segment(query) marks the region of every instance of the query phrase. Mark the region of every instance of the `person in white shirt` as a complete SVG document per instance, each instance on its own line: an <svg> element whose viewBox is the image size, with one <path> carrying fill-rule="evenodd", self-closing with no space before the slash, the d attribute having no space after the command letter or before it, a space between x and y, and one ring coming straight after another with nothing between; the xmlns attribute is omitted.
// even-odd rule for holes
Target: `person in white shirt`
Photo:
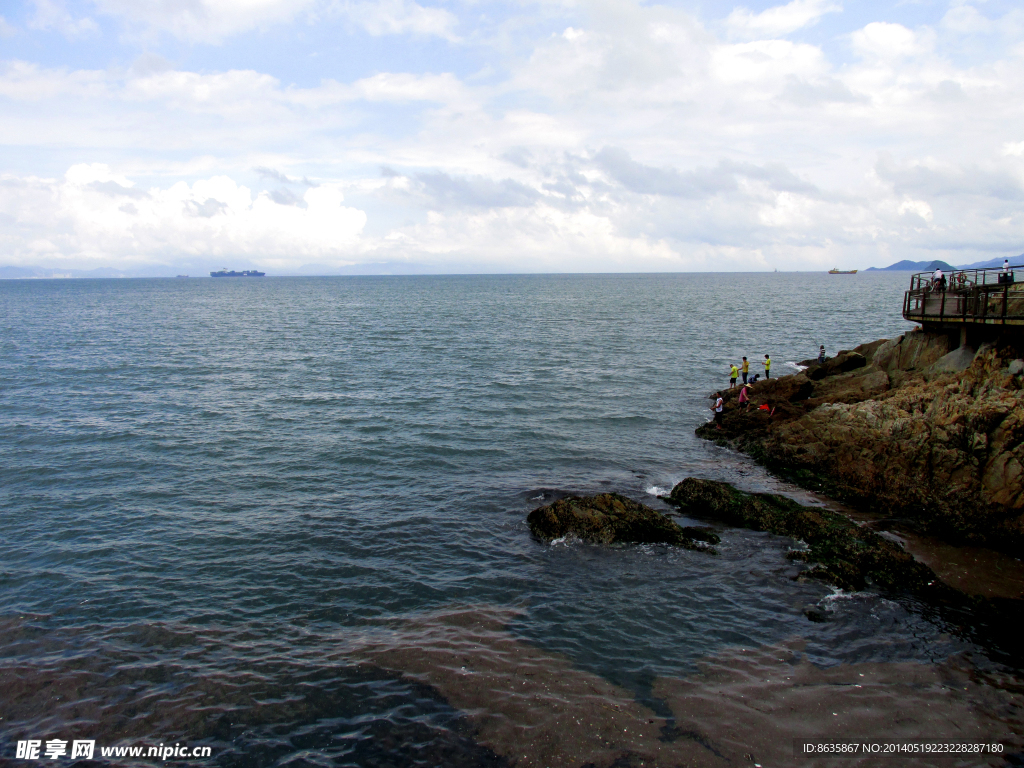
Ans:
<svg viewBox="0 0 1024 768"><path fill-rule="evenodd" d="M945 290L946 281L941 268L936 268L933 278L933 285L935 289L940 290Z"/></svg>
<svg viewBox="0 0 1024 768"><path fill-rule="evenodd" d="M715 393L716 400L715 403L711 408L714 413L714 421L717 429L721 429L721 423L724 407L724 400L720 393Z"/></svg>
<svg viewBox="0 0 1024 768"><path fill-rule="evenodd" d="M1008 259L1004 259L1004 262L1000 270L998 279L999 283L1009 283L1013 281L1013 273L1009 264Z"/></svg>

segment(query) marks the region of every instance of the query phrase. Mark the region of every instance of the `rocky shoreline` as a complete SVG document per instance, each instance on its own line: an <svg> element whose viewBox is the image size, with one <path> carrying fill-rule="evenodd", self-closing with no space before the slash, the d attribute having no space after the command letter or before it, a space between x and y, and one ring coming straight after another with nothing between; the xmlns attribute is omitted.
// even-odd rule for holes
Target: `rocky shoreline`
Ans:
<svg viewBox="0 0 1024 768"><path fill-rule="evenodd" d="M747 453L780 477L848 504L847 515L819 506L805 506L775 493L745 493L727 483L687 477L662 498L687 518L792 537L799 543L786 557L805 565L795 578L817 580L848 591L871 589L914 596L940 613L944 622L964 636L984 635L985 642L1011 658L1021 653L1019 631L1024 603L1017 595L983 597L944 580L885 531L913 529L956 546L974 544L1005 552L1019 559L1024 552L1024 350L1014 339L998 338L974 348L953 345L949 336L916 330L893 340L880 340L843 352L822 364L807 360L799 373L751 385L749 404L738 403L739 388L721 392L726 402L720 426L711 421L696 429L699 436ZM596 544L659 543L700 550L713 558L722 528L681 527L664 514L616 493L587 497L569 496L538 508L527 517L532 534L545 542L573 537ZM870 514L872 523L850 518L857 510Z"/></svg>
<svg viewBox="0 0 1024 768"><path fill-rule="evenodd" d="M807 507L778 494L742 492L727 483L690 477L677 484L663 500L675 506L685 516L735 528L744 528L792 537L807 546L791 549L787 559L808 564L798 578L817 580L851 592L873 587L894 592L907 592L936 600L950 595L949 590L929 567L917 561L899 544L849 520L845 515L820 507ZM595 544L665 544L717 554L713 546L721 541L719 535L706 526L680 526L665 514L613 492L585 497L569 496L533 510L526 519L532 534L547 543L573 538Z"/></svg>
<svg viewBox="0 0 1024 768"><path fill-rule="evenodd" d="M974 348L953 345L949 336L916 330L893 340L879 340L842 353L820 365L808 360L801 373L758 382L750 388L750 404L738 404L739 388L722 392L725 408L720 429L710 422L696 429L699 436L747 453L781 477L861 509L909 523L922 532L958 544L971 543L998 549L1019 558L1024 554L1024 341L1005 335Z"/></svg>

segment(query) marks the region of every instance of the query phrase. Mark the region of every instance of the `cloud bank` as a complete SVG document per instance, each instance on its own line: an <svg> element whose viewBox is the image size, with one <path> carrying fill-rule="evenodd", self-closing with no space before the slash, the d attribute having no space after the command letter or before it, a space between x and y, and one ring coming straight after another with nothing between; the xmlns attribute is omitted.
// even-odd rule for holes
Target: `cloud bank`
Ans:
<svg viewBox="0 0 1024 768"><path fill-rule="evenodd" d="M1024 13L1008 5L957 3L922 21L880 4L871 20L850 20L838 1L800 0L756 11L738 5L711 19L679 8L613 0L565 4L422 5L406 0L361 3L297 0L91 1L34 0L0 19L11 56L0 62L4 163L0 177L0 235L5 263L73 267L245 263L287 273L312 262L330 268L385 262L488 271L624 271L802 269L883 265L902 258L963 262L1024 251ZM55 37L64 42L39 56L40 41Z"/></svg>

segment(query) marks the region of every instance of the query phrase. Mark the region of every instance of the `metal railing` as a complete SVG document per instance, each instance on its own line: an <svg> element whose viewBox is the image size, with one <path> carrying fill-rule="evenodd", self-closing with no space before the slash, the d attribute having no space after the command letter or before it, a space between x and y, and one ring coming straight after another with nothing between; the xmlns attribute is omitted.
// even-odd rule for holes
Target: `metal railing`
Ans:
<svg viewBox="0 0 1024 768"><path fill-rule="evenodd" d="M903 311L904 318L910 321L935 324L955 324L966 323L979 324L1024 325L1024 283L1015 282L1019 271L1024 278L1024 265L1009 266L1009 273L1000 268L956 270L944 275L945 281L938 285L930 272L912 274L910 290L905 293Z"/></svg>

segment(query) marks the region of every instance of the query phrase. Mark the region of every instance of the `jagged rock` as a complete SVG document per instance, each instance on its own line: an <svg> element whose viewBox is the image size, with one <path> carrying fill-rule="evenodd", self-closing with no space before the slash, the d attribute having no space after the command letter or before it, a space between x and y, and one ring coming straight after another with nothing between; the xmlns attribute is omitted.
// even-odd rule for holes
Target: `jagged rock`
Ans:
<svg viewBox="0 0 1024 768"><path fill-rule="evenodd" d="M1008 367L1009 373L1012 375L1019 375L1024 373L1024 359L1016 359L1011 361Z"/></svg>
<svg viewBox="0 0 1024 768"><path fill-rule="evenodd" d="M839 374L846 373L865 366L867 362L863 354L855 351L842 351L835 357L827 360L823 363L809 368L805 373L808 379L815 381Z"/></svg>
<svg viewBox="0 0 1024 768"><path fill-rule="evenodd" d="M606 493L588 497L569 496L531 511L527 519L531 532L540 539L550 541L572 535L589 542L608 544L619 542L642 543L664 543L691 548L709 548L696 543L717 544L720 538L710 529L695 527L682 527L664 515L651 508L615 493Z"/></svg>
<svg viewBox="0 0 1024 768"><path fill-rule="evenodd" d="M887 590L927 593L945 589L930 568L918 562L897 543L856 525L844 515L824 509L803 506L792 500L776 494L743 492L726 483L688 477L673 488L669 498L689 516L709 518L735 526L795 537L807 543L808 549L790 551L788 558L814 564L804 575L849 590L860 590L872 584Z"/></svg>
<svg viewBox="0 0 1024 768"><path fill-rule="evenodd" d="M974 354L968 349L949 351L949 336L918 331L893 340L881 340L855 349L867 364L848 372L815 378L812 370L753 386L750 407L738 405L734 391L727 392L721 430L710 424L698 428L697 435L744 450L785 477L848 502L917 521L923 530L958 543L988 544L1020 557L1024 552L1024 393L1020 377L1009 372L1012 361L1021 357L1020 343L1013 336L982 344Z"/></svg>

